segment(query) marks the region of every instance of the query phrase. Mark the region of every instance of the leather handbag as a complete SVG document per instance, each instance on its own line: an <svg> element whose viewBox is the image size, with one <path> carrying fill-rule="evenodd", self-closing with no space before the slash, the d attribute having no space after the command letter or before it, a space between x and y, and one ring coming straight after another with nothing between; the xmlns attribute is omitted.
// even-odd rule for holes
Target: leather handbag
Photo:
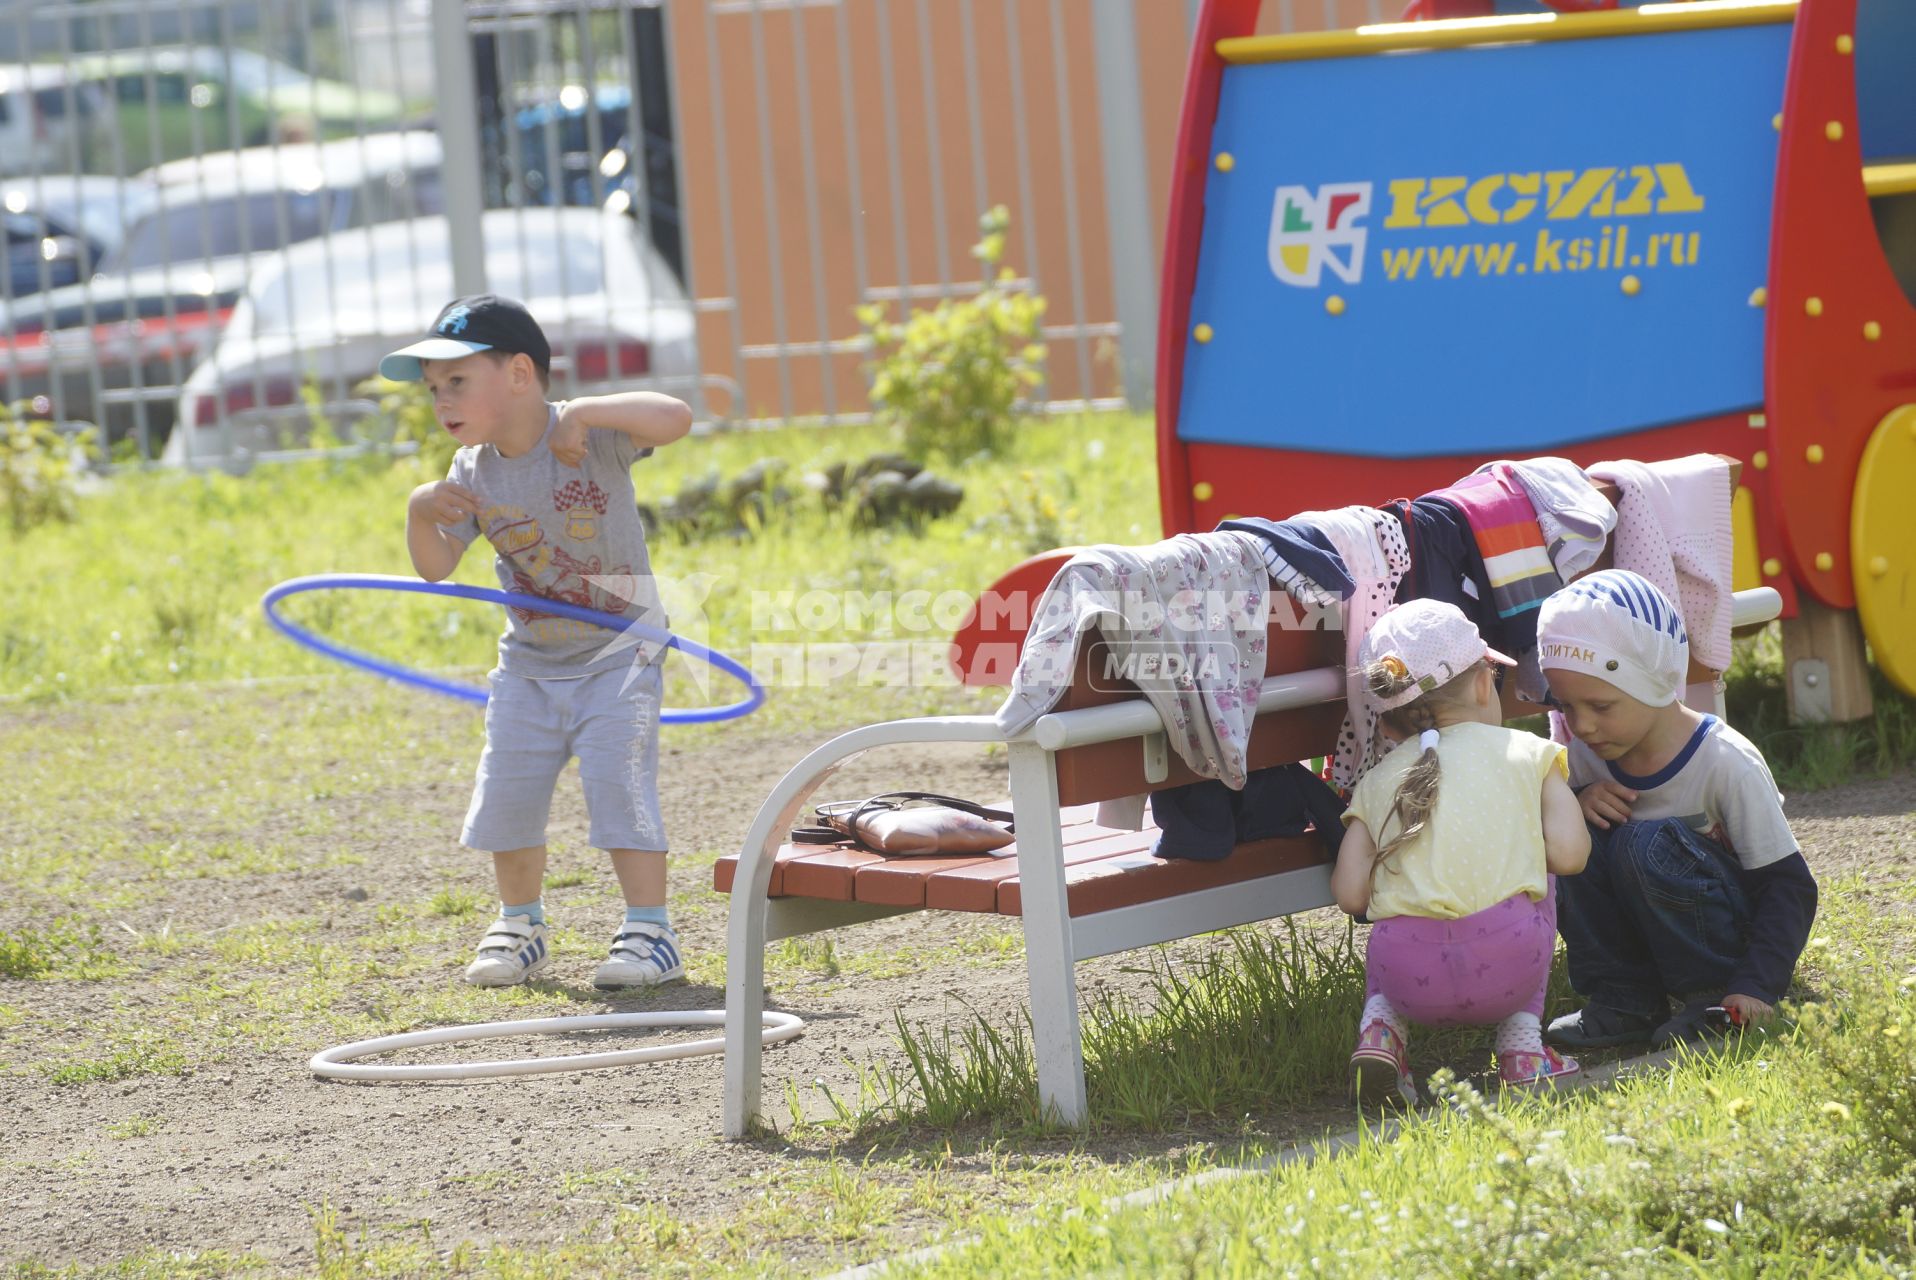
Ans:
<svg viewBox="0 0 1916 1280"><path fill-rule="evenodd" d="M990 853L1014 842L1013 816L1009 811L989 808L960 798L934 793L899 791L880 794L862 801L830 802L818 805L815 810L820 826L798 828L791 833L798 842L833 843L850 840L874 852L897 855Z"/></svg>

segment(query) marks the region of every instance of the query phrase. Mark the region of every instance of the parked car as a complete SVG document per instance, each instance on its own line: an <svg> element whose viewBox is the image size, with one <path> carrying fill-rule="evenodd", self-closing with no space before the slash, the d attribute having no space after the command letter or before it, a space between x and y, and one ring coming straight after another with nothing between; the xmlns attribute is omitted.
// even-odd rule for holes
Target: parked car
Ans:
<svg viewBox="0 0 1916 1280"><path fill-rule="evenodd" d="M99 91L61 65L45 64L0 65L0 177L27 174L55 175L83 170L96 158L93 153L103 133L103 103Z"/></svg>
<svg viewBox="0 0 1916 1280"><path fill-rule="evenodd" d="M156 192L152 205L88 281L8 303L0 338L0 400L45 396L56 420L98 423L111 443L136 431L144 407L148 447L156 449L171 424L179 385L227 316L252 269L292 244L364 225L443 212L437 136L415 132L300 146L251 149L163 166L148 173Z"/></svg>
<svg viewBox="0 0 1916 1280"><path fill-rule="evenodd" d="M6 231L7 271L0 283L0 298L22 297L75 282L90 275L102 258L120 243L127 223L143 215L154 201L154 188L150 182L95 175L60 175L16 180L0 186L0 223Z"/></svg>
<svg viewBox="0 0 1916 1280"><path fill-rule="evenodd" d="M199 466L304 443L309 407L301 389L315 387L317 407L337 422L365 412L358 388L376 375L379 358L423 334L454 291L448 221L435 218L369 228L298 246L257 271L208 357L185 381L177 410L181 425L169 440L163 461ZM676 279L628 216L584 208L486 211L481 221L488 289L522 299L552 340L555 399L660 379L678 389L697 372L694 315Z"/></svg>
<svg viewBox="0 0 1916 1280"><path fill-rule="evenodd" d="M622 142L631 129L631 91L620 85L603 86L593 93L578 85L567 85L551 100L524 107L513 114L513 139L497 155L505 183L503 204L596 206L613 184L595 177L603 157ZM597 112L597 149L593 147L590 116Z"/></svg>
<svg viewBox="0 0 1916 1280"><path fill-rule="evenodd" d="M119 51L75 60L74 76L100 87L117 119L126 168L135 169L200 154L273 142L276 124L282 141L318 141L397 127L404 107L396 95L308 75L296 68L250 50L209 46L175 46Z"/></svg>

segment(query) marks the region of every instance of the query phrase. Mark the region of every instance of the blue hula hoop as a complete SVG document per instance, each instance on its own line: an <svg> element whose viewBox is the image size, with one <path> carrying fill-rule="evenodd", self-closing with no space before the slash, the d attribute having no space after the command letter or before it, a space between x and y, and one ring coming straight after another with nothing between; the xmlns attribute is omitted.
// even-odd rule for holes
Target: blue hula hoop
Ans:
<svg viewBox="0 0 1916 1280"><path fill-rule="evenodd" d="M729 656L658 628L560 600L490 588L385 575L324 574L299 577L276 585L263 596L261 606L268 623L289 639L321 655L389 679L440 694L483 704L488 701L488 691L422 673L334 643L280 615L279 602L299 593L328 590L373 590L446 596L528 608L663 642L665 646L701 660L744 684L748 695L739 702L708 708L662 710L661 723L713 723L744 716L761 706L767 697L764 686L750 670Z"/></svg>

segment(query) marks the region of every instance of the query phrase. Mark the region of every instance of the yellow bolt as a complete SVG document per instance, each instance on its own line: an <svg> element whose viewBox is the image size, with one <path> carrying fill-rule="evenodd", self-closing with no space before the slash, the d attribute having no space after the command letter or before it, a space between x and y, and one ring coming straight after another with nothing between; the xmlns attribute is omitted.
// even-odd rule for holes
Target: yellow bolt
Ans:
<svg viewBox="0 0 1916 1280"><path fill-rule="evenodd" d="M1835 41L1835 47L1837 52L1842 55L1848 55L1852 53L1854 46L1852 36L1846 33L1838 36Z"/></svg>
<svg viewBox="0 0 1916 1280"><path fill-rule="evenodd" d="M1751 459L1753 467L1759 471L1767 469L1769 460L1767 452L1763 450L1757 450Z"/></svg>
<svg viewBox="0 0 1916 1280"><path fill-rule="evenodd" d="M1832 120L1825 125L1825 137L1832 142L1840 141L1844 135L1844 129L1841 122Z"/></svg>
<svg viewBox="0 0 1916 1280"><path fill-rule="evenodd" d="M1229 521L1236 520L1241 518L1241 513L1228 512L1223 516L1223 520Z"/></svg>
<svg viewBox="0 0 1916 1280"><path fill-rule="evenodd" d="M1201 344L1209 343L1212 339L1214 331L1211 326L1205 323L1198 323L1193 330L1193 336L1196 341Z"/></svg>
<svg viewBox="0 0 1916 1280"><path fill-rule="evenodd" d="M1881 577L1886 575L1890 566L1887 557L1879 555L1872 558L1869 563L1869 569L1872 576Z"/></svg>
<svg viewBox="0 0 1916 1280"><path fill-rule="evenodd" d="M1200 502L1208 501L1213 497L1214 489L1210 482L1199 481L1192 488L1193 497Z"/></svg>
<svg viewBox="0 0 1916 1280"><path fill-rule="evenodd" d="M1620 282L1620 288L1625 295L1634 296L1641 291L1641 281L1634 275L1625 275Z"/></svg>
<svg viewBox="0 0 1916 1280"><path fill-rule="evenodd" d="M1805 451L1805 458L1812 464L1820 464L1824 459L1825 454L1823 447L1819 444L1810 444Z"/></svg>
<svg viewBox="0 0 1916 1280"><path fill-rule="evenodd" d="M1830 552L1819 552L1814 559L1815 566L1819 571L1828 572L1834 567L1834 559Z"/></svg>
<svg viewBox="0 0 1916 1280"><path fill-rule="evenodd" d="M1866 341L1874 342L1880 339L1881 333L1881 327L1879 323L1873 320L1865 323L1863 327L1863 335Z"/></svg>
<svg viewBox="0 0 1916 1280"><path fill-rule="evenodd" d="M1764 307L1767 301L1767 287L1759 286L1750 293L1748 301L1748 305L1759 308Z"/></svg>
<svg viewBox="0 0 1916 1280"><path fill-rule="evenodd" d="M1773 115L1771 123L1773 130L1781 132L1783 118L1781 112Z"/></svg>
<svg viewBox="0 0 1916 1280"><path fill-rule="evenodd" d="M1234 156L1228 152L1219 152L1215 159L1215 166L1219 172L1229 172L1234 168L1235 162Z"/></svg>
<svg viewBox="0 0 1916 1280"><path fill-rule="evenodd" d="M1325 309L1330 315L1335 316L1343 314L1346 308L1345 300L1340 296L1333 294L1328 297L1325 302Z"/></svg>
<svg viewBox="0 0 1916 1280"><path fill-rule="evenodd" d="M1764 575L1770 577L1778 577L1782 572L1782 566L1779 560L1773 557L1765 560L1762 566Z"/></svg>
<svg viewBox="0 0 1916 1280"><path fill-rule="evenodd" d="M1810 296L1804 303L1805 313L1812 317L1820 316L1823 312L1823 303L1820 297Z"/></svg>

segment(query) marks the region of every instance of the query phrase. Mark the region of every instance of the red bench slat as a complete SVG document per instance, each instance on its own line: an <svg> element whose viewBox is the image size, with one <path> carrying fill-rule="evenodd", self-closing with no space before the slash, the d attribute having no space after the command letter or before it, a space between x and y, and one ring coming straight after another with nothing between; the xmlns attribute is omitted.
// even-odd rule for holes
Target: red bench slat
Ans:
<svg viewBox="0 0 1916 1280"><path fill-rule="evenodd" d="M959 910L993 912L1001 910L1002 885L1018 878L1019 867L1014 859L973 865L948 871L936 877L927 887L928 900L933 905ZM1158 831L1154 828L1137 831L1114 831L1104 828L1092 828L1097 838L1066 845L1063 859L1068 867L1120 856L1148 854L1156 842Z"/></svg>
<svg viewBox="0 0 1916 1280"><path fill-rule="evenodd" d="M1081 916L1255 879L1275 873L1328 863L1332 860L1315 834L1255 841L1239 845L1227 858L1218 861L1166 860L1140 854L1120 855L1066 867L1067 894L1071 916ZM999 885L999 914L1021 915L1022 903L1019 880L1013 878Z"/></svg>

